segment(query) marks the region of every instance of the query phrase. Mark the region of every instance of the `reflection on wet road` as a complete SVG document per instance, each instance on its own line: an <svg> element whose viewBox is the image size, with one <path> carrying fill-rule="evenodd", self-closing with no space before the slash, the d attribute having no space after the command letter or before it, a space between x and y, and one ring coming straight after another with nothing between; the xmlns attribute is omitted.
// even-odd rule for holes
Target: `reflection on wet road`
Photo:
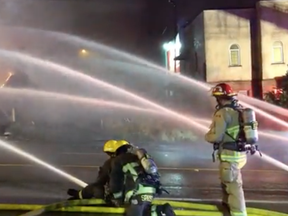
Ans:
<svg viewBox="0 0 288 216"><path fill-rule="evenodd" d="M181 146L169 145L148 146L148 149L152 154L157 162L161 173L162 182L170 192L172 197L180 197L208 199L215 199L220 197L220 191L218 178L217 163L213 163L211 157L211 150L209 144L204 147L190 146L185 144ZM0 187L1 193L0 197L1 201L14 202L14 200L21 200L27 202L34 199L41 200L48 199L55 200L66 199L66 188L78 186L57 175L48 170L30 162L10 152L1 151L0 162L0 179L1 183ZM94 180L97 174L97 169L107 157L105 154L101 153L101 145L86 145L72 146L60 144L41 145L36 143L17 143L18 146L36 155L42 159L62 169L88 183ZM288 191L287 187L288 179L288 172L280 170L262 161L256 157L251 157L243 172L246 195L246 199L275 200L288 200Z"/></svg>

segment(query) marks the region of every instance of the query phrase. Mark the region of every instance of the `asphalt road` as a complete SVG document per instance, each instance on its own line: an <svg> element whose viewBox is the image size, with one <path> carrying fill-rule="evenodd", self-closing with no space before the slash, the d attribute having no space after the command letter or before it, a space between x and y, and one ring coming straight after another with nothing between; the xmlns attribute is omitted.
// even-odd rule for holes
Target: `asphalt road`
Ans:
<svg viewBox="0 0 288 216"><path fill-rule="evenodd" d="M258 203L259 204L249 204L248 202L247 207L257 208L275 211L286 213L288 213L288 209L287 204L268 204L270 205ZM98 214L88 213L90 214L84 213L62 213L64 212L58 213L52 212L48 212L41 215L44 216L76 216L74 215L81 216L93 215L98 216L117 216L120 214ZM23 212L11 211L0 211L0 215L11 216L18 216L21 214L23 214ZM213 204L217 206L218 206L219 210L224 213L223 216L228 215L226 216L230 215L225 212L227 211L222 211L223 208L221 207L220 203L216 202L212 202L208 204Z"/></svg>
<svg viewBox="0 0 288 216"><path fill-rule="evenodd" d="M217 163L213 163L211 157L211 146L205 143L201 144L193 145L187 143L155 144L144 145L155 158L160 169L162 182L170 192L170 197L176 197L202 199L216 199L220 198L220 193L217 168ZM0 155L0 202L45 203L66 199L66 190L70 187L78 187L76 184L42 166L33 163L27 159L6 150L1 150ZM102 152L102 143L90 143L76 145L59 143L45 144L26 142L14 142L14 145L19 147L58 167L72 175L88 183L94 180L97 174L97 169L107 157ZM251 156L247 165L243 171L243 175L246 195L246 199L268 201L288 200L288 172L279 169L255 156ZM280 151L279 157L285 162L286 156L285 151Z"/></svg>

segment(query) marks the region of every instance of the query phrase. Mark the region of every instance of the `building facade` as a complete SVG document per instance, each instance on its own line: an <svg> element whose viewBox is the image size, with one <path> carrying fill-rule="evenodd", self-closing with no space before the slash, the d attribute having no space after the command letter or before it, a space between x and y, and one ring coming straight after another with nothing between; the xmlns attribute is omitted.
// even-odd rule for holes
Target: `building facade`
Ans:
<svg viewBox="0 0 288 216"><path fill-rule="evenodd" d="M288 1L276 1L270 2L266 1L262 1L257 4L256 8L231 10L210 10L204 11L196 17L194 21L188 26L185 29L182 52L185 52L185 60L181 62L181 71L187 75L212 84L222 82L226 82L231 84L235 90L245 94L257 97L262 97L264 93L271 90L277 86L277 78L285 75L287 69L288 57L288 21Z"/></svg>

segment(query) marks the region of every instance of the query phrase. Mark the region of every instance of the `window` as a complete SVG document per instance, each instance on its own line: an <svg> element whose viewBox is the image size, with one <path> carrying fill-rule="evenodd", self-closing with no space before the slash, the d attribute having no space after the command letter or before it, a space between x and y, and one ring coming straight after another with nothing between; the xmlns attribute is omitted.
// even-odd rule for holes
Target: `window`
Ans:
<svg viewBox="0 0 288 216"><path fill-rule="evenodd" d="M238 45L236 44L234 44L230 46L230 51L229 49L230 55L230 66L239 66L241 65L240 60L240 49Z"/></svg>
<svg viewBox="0 0 288 216"><path fill-rule="evenodd" d="M283 49L283 45L282 42L278 41L276 42L274 42L273 47L273 53L272 51L273 57L273 63L283 63L284 61Z"/></svg>

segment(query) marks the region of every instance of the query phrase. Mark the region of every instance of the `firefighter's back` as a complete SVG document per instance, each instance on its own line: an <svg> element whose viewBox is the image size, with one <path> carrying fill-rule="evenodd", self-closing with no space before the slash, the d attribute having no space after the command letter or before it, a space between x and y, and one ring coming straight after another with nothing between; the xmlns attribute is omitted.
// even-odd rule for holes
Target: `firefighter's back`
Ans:
<svg viewBox="0 0 288 216"><path fill-rule="evenodd" d="M114 159L113 163L117 163L117 164L121 165L123 174L125 175L125 191L127 191L135 189L136 185L136 181L138 178L139 174L143 172L143 169L137 155L136 155L132 153L126 153L124 154L119 155Z"/></svg>
<svg viewBox="0 0 288 216"><path fill-rule="evenodd" d="M224 116L226 123L227 129L225 134L223 138L223 141L220 145L219 155L221 160L224 161L231 162L235 162L235 164L238 168L242 168L246 162L246 152L239 152L237 148L237 143L240 131L240 113L237 109L229 107L225 107L220 110Z"/></svg>
<svg viewBox="0 0 288 216"><path fill-rule="evenodd" d="M222 112L222 116L223 115L226 122L227 132L224 136L223 139L223 143L231 142L235 142L236 136L238 135L240 123L239 125L239 113L238 111L234 109L229 107L225 107L218 111L218 112Z"/></svg>

